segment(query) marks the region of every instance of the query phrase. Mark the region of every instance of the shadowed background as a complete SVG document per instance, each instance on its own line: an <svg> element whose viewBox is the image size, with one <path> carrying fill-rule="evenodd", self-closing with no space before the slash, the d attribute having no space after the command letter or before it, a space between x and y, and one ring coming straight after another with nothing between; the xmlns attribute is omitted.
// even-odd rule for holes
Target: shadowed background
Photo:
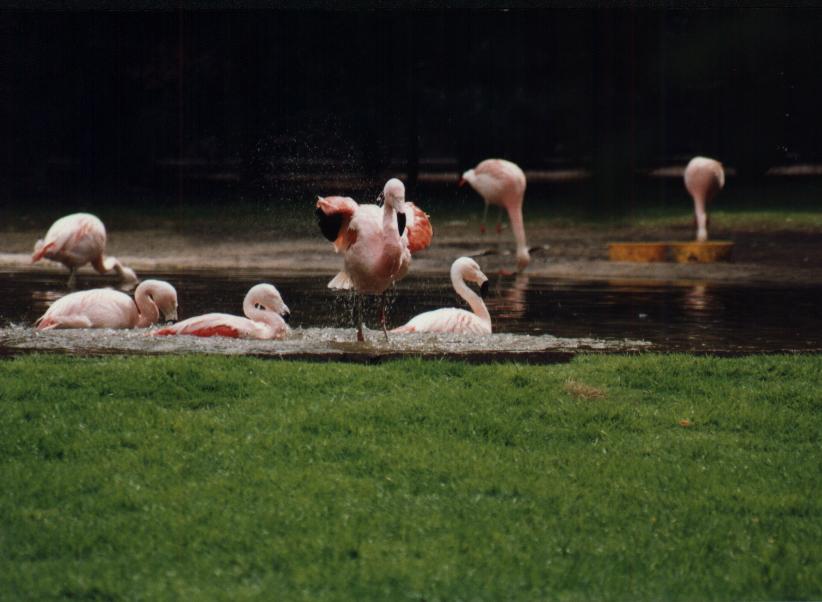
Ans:
<svg viewBox="0 0 822 602"><path fill-rule="evenodd" d="M468 11L164 10L134 12L5 10L0 12L2 68L0 80L2 203L8 207L28 198L48 197L55 208L74 208L78 198L106 196L111 204L134 195L192 201L211 195L263 193L273 201L284 191L345 175L372 186L387 174L402 173L413 191L420 174L451 183L462 170L489 156L506 156L529 170L584 169L590 174L584 195L592 212L628 211L636 195L637 179L652 168L681 163L694 154L715 156L734 169L740 181L756 182L772 166L813 163L822 159L815 137L821 123L818 98L822 97L822 12L810 10L768 10L533 9Z"/></svg>

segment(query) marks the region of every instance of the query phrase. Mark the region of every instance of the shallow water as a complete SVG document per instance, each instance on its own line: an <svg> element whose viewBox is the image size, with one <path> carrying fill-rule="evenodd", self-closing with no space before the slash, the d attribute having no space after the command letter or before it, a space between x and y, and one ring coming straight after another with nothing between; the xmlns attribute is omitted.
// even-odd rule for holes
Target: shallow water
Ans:
<svg viewBox="0 0 822 602"><path fill-rule="evenodd" d="M387 342L380 331L368 331L366 344L356 344L351 321L352 295L326 289L327 276L266 277L257 273L239 272L153 273L140 276L166 279L178 289L181 318L213 311L241 314L243 297L250 286L264 280L275 283L291 310L293 334L285 341L243 341L189 337L149 337L138 331L55 331L37 334L30 326L55 299L67 293L62 273L0 272L0 353L6 354L33 350L96 353L160 353L201 352L284 356L375 357L414 354L471 356L540 355L562 357L580 350L621 352L640 350L738 353L822 350L822 286L784 287L769 285L721 285L700 283L637 281L581 282L520 276L494 277L487 302L496 334L487 337L444 335L392 335ZM388 318L391 326L401 325L415 314L440 307L462 306L446 278L408 277L390 295ZM108 285L111 281L95 275L78 278L79 289ZM375 299L366 304L366 324L377 329L377 304Z"/></svg>

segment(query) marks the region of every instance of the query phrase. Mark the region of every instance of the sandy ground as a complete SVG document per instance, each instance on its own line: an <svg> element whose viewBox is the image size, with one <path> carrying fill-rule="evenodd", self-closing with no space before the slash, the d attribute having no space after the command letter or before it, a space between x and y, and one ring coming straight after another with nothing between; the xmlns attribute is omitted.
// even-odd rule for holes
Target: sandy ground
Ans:
<svg viewBox="0 0 822 602"><path fill-rule="evenodd" d="M711 264L637 263L609 261L607 243L611 241L690 240L690 228L639 228L542 227L529 229L529 244L535 247L527 273L535 276L576 279L621 279L692 280L714 282L765 282L791 284L822 283L822 232L800 230L712 232L714 240L732 240L735 244L732 262ZM139 272L206 269L256 271L269 275L298 272L331 275L341 268L342 260L321 236L283 240L272 233L270 239L261 241L259 235L184 235L169 229L116 231L109 235L108 251ZM481 235L461 223L453 222L436 227L433 245L415 257L411 272L426 275L446 274L452 260L461 255L474 255L486 271L514 268L513 243L510 232L503 231L498 245L496 233ZM44 262L31 266L30 255L34 242L44 234L39 231L0 232L0 269L65 270L59 264Z"/></svg>

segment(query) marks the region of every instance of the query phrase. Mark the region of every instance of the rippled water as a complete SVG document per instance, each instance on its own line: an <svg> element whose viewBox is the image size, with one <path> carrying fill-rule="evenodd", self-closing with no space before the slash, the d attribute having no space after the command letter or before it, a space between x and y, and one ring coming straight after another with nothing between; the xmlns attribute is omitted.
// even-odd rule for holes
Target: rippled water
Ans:
<svg viewBox="0 0 822 602"><path fill-rule="evenodd" d="M140 331L54 331L37 334L30 326L54 300L66 293L64 275L38 272L0 272L0 354L32 350L102 353L121 352L132 353L203 352L234 354L341 357L377 357L410 354L455 355L561 355L581 350L604 351L644 350L731 353L822 350L822 286L789 287L756 285L732 286L696 283L666 283L647 281L581 282L528 277L493 277L488 303L496 334L483 337L428 335L393 335L386 341L381 331L368 331L366 344L357 344L351 324L352 296L326 289L327 276L268 276L244 272L153 273L141 275L169 280L178 290L181 318L213 311L241 314L242 299L250 286L263 280L275 283L292 311L293 334L285 341L240 341L216 338L176 337L153 338ZM446 278L407 278L390 294L389 324L396 327L418 313L439 307L462 306ZM94 275L78 279L79 289L105 285L110 282ZM377 305L375 300L366 306L366 323L377 329Z"/></svg>

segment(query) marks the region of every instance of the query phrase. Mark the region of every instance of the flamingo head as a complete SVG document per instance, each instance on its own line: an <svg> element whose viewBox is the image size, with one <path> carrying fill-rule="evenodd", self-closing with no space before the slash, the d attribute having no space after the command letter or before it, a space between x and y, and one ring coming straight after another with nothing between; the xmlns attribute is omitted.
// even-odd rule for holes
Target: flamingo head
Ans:
<svg viewBox="0 0 822 602"><path fill-rule="evenodd" d="M488 278L482 271L480 267L475 260L469 257L459 257L452 265L451 271L452 281L458 276L464 281L473 282L480 286L480 294L484 299L488 293L489 285Z"/></svg>
<svg viewBox="0 0 822 602"><path fill-rule="evenodd" d="M405 193L405 186L398 178L392 178L386 183L382 192L382 196L386 204L389 205L397 211L401 213L404 209Z"/></svg>
<svg viewBox="0 0 822 602"><path fill-rule="evenodd" d="M530 262L530 255L529 251L527 247L521 247L517 249L517 272L523 272Z"/></svg>
<svg viewBox="0 0 822 602"><path fill-rule="evenodd" d="M244 306L250 306L257 310L273 312L282 317L284 321L288 321L291 312L284 302L279 292L273 285L266 283L256 285L249 290L244 302Z"/></svg>
<svg viewBox="0 0 822 602"><path fill-rule="evenodd" d="M135 298L144 294L157 308L162 315L165 321L176 321L178 318L178 302L176 289L172 285L165 281L149 279L140 284L135 292Z"/></svg>
<svg viewBox="0 0 822 602"><path fill-rule="evenodd" d="M462 174L458 183L458 186L462 187L467 183L473 185L475 178L475 174L474 169L469 169Z"/></svg>

